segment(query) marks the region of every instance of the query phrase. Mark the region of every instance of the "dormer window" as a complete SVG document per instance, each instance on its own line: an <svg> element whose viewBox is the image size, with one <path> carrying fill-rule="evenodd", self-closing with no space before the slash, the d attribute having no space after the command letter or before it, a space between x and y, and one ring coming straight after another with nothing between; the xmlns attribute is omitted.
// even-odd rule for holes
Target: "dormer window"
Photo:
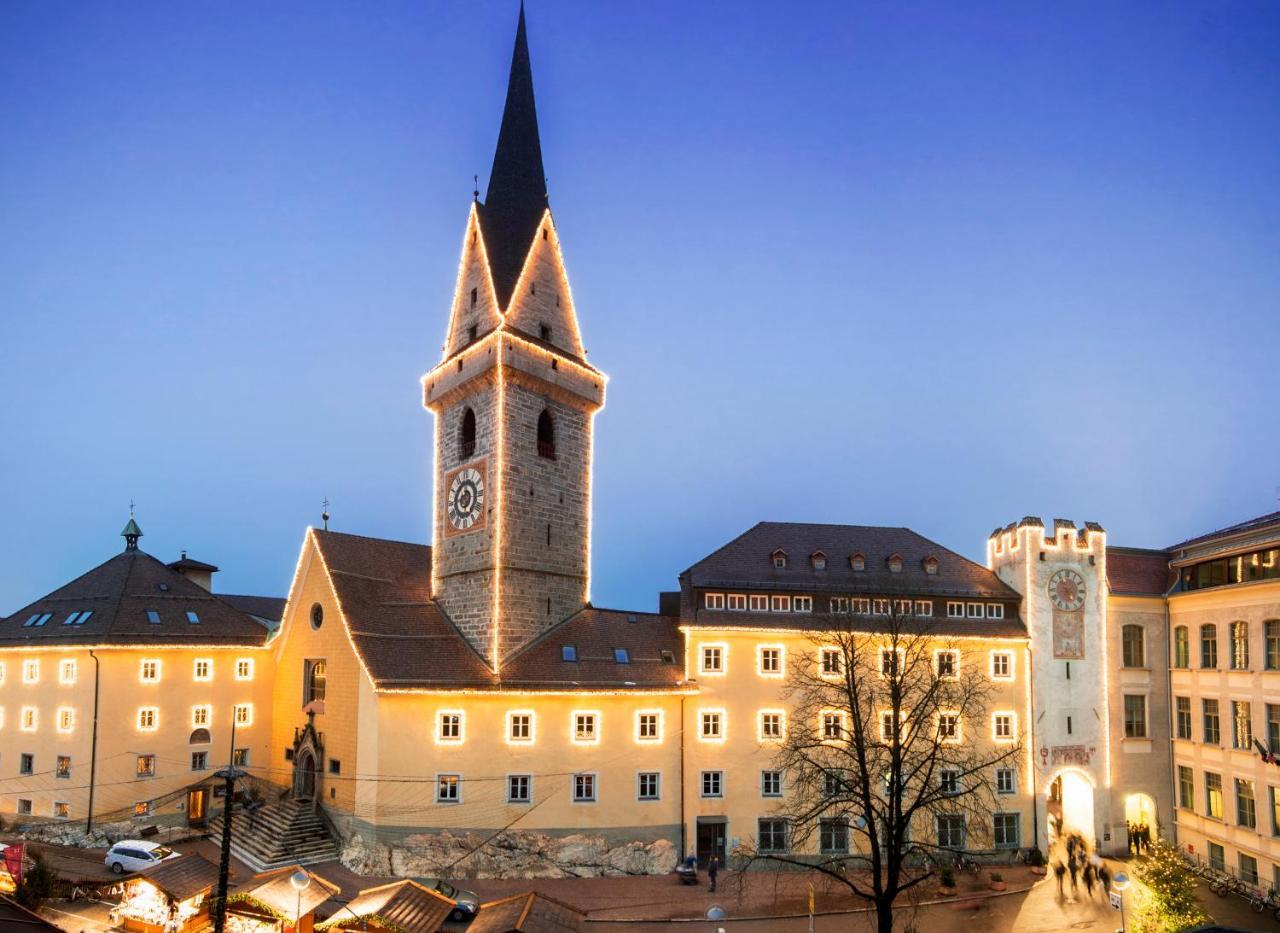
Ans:
<svg viewBox="0 0 1280 933"><path fill-rule="evenodd" d="M855 572L861 572L865 570L865 557L860 553L855 553L850 558L850 568Z"/></svg>
<svg viewBox="0 0 1280 933"><path fill-rule="evenodd" d="M778 549L771 554L773 566L776 569L785 569L787 565L787 556L784 550Z"/></svg>
<svg viewBox="0 0 1280 933"><path fill-rule="evenodd" d="M811 556L811 564L814 570L826 570L827 560L826 555L821 551L816 551Z"/></svg>
<svg viewBox="0 0 1280 933"><path fill-rule="evenodd" d="M901 573L903 565L901 556L895 552L888 558L887 563L888 568L891 573Z"/></svg>
<svg viewBox="0 0 1280 933"><path fill-rule="evenodd" d="M939 561L932 555L925 558L923 562L923 569L927 575L936 575L938 570Z"/></svg>

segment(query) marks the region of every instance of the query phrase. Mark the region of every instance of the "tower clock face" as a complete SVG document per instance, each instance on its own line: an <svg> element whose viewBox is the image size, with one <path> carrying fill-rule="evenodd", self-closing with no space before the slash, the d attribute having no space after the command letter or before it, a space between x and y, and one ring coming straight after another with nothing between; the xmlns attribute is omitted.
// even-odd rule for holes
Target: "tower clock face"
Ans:
<svg viewBox="0 0 1280 933"><path fill-rule="evenodd" d="M1055 572L1050 579L1048 585L1048 594L1053 604L1057 609L1065 611L1074 611L1080 609L1083 605L1085 597L1085 585L1084 580L1080 574L1073 570L1062 569Z"/></svg>
<svg viewBox="0 0 1280 933"><path fill-rule="evenodd" d="M474 466L468 466L454 473L448 485L446 496L447 516L451 528L457 531L466 531L471 529L481 521L483 514L485 491L484 477L481 471Z"/></svg>

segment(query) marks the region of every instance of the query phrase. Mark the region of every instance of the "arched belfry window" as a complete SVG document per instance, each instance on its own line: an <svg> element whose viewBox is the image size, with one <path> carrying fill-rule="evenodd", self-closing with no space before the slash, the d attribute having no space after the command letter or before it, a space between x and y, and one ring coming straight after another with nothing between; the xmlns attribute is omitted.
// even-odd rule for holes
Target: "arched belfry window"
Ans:
<svg viewBox="0 0 1280 933"><path fill-rule="evenodd" d="M326 691L326 666L324 660L311 660L306 663L306 687L305 704L324 700Z"/></svg>
<svg viewBox="0 0 1280 933"><path fill-rule="evenodd" d="M464 413L459 432L459 460L467 460L474 456L476 439L476 419L473 411L469 406Z"/></svg>
<svg viewBox="0 0 1280 933"><path fill-rule="evenodd" d="M554 424L550 412L544 409L539 416L537 424L537 452L540 457L555 460L556 456L554 429Z"/></svg>

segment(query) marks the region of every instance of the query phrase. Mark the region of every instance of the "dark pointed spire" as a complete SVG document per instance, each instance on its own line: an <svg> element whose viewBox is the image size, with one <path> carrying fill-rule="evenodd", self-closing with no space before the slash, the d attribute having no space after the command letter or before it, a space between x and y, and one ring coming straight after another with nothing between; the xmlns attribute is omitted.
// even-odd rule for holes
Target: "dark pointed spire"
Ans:
<svg viewBox="0 0 1280 933"><path fill-rule="evenodd" d="M500 306L506 308L547 204L546 184L539 137L523 4L520 10L507 94L498 141L481 215L485 243Z"/></svg>

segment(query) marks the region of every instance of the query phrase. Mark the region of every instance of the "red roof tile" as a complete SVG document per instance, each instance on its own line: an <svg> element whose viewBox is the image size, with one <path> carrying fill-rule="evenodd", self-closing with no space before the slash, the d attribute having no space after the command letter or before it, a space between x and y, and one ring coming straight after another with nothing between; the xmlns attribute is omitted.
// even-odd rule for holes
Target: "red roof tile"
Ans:
<svg viewBox="0 0 1280 933"><path fill-rule="evenodd" d="M1163 551L1116 547L1108 547L1106 553L1107 582L1110 592L1117 595L1140 595L1161 596L1168 592L1177 576L1169 568L1169 555Z"/></svg>

